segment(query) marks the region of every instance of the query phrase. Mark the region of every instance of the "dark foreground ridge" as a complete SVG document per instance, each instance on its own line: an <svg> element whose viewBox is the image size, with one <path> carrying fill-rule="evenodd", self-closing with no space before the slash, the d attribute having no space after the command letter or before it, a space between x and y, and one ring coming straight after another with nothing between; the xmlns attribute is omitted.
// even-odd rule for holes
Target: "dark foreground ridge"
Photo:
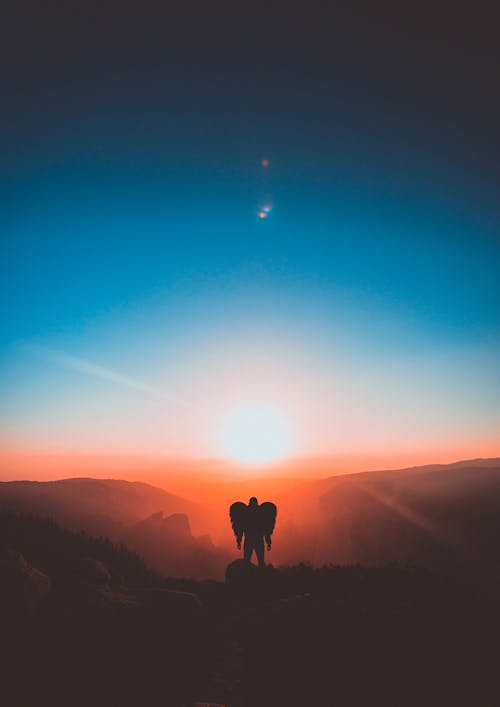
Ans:
<svg viewBox="0 0 500 707"><path fill-rule="evenodd" d="M276 569L270 566L260 569L240 559L228 567L226 582L163 579L148 569L137 556L110 543L62 530L52 522L0 513L0 526L3 543L0 559L0 606L2 629L0 703L14 707L154 706L189 707L202 702L238 707L260 707L306 705L477 705L498 705L497 648L500 625L500 601L495 578L439 575L424 570L396 565L374 568L329 566L317 570L305 565Z"/></svg>

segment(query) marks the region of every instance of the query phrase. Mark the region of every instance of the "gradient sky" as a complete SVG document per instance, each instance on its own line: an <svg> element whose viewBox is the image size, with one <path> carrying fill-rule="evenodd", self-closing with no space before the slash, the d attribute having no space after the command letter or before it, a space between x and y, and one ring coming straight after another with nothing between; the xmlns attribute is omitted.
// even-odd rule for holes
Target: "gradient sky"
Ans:
<svg viewBox="0 0 500 707"><path fill-rule="evenodd" d="M1 130L3 172L1 218L0 441L4 449L219 457L221 427L236 408L255 403L274 406L287 418L294 455L405 453L449 453L450 459L500 453L500 82L499 13L492 5L429 4L428 10L405 3L347 3L341 8L292 10L289 3L81 3L69 9L62 3L26 3L9 11L3 26L4 101ZM256 215L266 201L274 207L265 221Z"/></svg>

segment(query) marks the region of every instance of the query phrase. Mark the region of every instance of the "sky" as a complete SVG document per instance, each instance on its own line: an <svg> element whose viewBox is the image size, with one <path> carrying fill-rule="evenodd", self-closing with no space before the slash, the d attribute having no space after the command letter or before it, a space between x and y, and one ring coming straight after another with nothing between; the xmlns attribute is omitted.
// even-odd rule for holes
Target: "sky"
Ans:
<svg viewBox="0 0 500 707"><path fill-rule="evenodd" d="M301 457L376 458L439 461L500 454L500 172L499 11L493 4L427 3L311 3L192 3L159 3L7 3L2 32L3 75L0 300L0 445L6 461L16 454L134 455L174 459L232 459L247 464Z"/></svg>

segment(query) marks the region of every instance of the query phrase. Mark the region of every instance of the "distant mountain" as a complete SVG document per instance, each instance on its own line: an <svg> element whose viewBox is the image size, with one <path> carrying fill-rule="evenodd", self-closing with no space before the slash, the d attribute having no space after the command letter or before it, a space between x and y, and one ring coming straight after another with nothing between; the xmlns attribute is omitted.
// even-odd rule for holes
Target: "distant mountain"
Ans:
<svg viewBox="0 0 500 707"><path fill-rule="evenodd" d="M198 505L164 490L144 483L110 479L76 478L69 478L64 480L40 482L26 481L0 482L0 505L14 509L29 509L30 511L64 520L65 524L77 523L82 517L107 516L118 522L127 524L135 522L160 510L167 514L184 513L193 516L202 510Z"/></svg>
<svg viewBox="0 0 500 707"><path fill-rule="evenodd" d="M204 511L202 506L144 483L118 480L105 480L85 478L75 478L49 482L16 481L0 483L0 509L23 512L53 519L72 530L83 530L93 536L103 536L139 552L151 566L162 573L203 578L222 577L228 560L227 553L217 549L205 535L198 540L191 532L191 523L200 524Z"/></svg>
<svg viewBox="0 0 500 707"><path fill-rule="evenodd" d="M66 527L109 538L137 552L155 569L163 574L199 578L222 578L226 563L238 556L227 515L229 500L244 499L253 491L261 500L274 500L278 506L278 517L272 551L265 559L276 565L300 562L378 565L398 561L433 567L459 563L487 565L500 547L500 459L495 458L339 475L311 481L290 480L273 491L272 480L222 483L213 493L211 505L198 504L144 483L115 480L73 479L51 482L0 482L0 508L19 510L55 519ZM217 547L206 532L216 533Z"/></svg>
<svg viewBox="0 0 500 707"><path fill-rule="evenodd" d="M431 566L455 563L486 564L495 556L500 542L500 458L463 461L446 465L429 465L396 470L385 470L344 475L304 484L283 500L286 527L294 555L286 558L286 562L309 558L316 564L330 563L379 565L393 560Z"/></svg>
<svg viewBox="0 0 500 707"><path fill-rule="evenodd" d="M204 578L215 578L224 576L226 566L230 558L228 554L215 547L207 535L197 539L192 535L188 516L184 514L174 514L165 517L160 511L126 529L122 536L122 541L141 555L154 567L165 575Z"/></svg>
<svg viewBox="0 0 500 707"><path fill-rule="evenodd" d="M304 503L315 505L320 497L336 486L342 480L354 478L401 478L407 476L415 476L440 471L452 471L463 468L495 468L500 467L500 457L493 458L466 460L459 461L448 464L435 464L415 466L396 469L370 470L360 472L338 473L323 478L296 482L291 490L286 490L283 497L287 507L297 508Z"/></svg>

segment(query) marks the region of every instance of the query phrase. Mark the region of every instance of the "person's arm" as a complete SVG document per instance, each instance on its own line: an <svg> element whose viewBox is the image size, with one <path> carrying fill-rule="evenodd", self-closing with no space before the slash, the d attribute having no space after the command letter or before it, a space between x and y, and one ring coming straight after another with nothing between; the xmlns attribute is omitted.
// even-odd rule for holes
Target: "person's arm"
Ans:
<svg viewBox="0 0 500 707"><path fill-rule="evenodd" d="M236 537L237 537L237 548L240 549L241 549L241 545L243 534L243 532L239 533L238 533Z"/></svg>
<svg viewBox="0 0 500 707"><path fill-rule="evenodd" d="M271 536L270 534L266 534L265 536L265 540L267 545L267 550L270 551L272 543L271 542Z"/></svg>

